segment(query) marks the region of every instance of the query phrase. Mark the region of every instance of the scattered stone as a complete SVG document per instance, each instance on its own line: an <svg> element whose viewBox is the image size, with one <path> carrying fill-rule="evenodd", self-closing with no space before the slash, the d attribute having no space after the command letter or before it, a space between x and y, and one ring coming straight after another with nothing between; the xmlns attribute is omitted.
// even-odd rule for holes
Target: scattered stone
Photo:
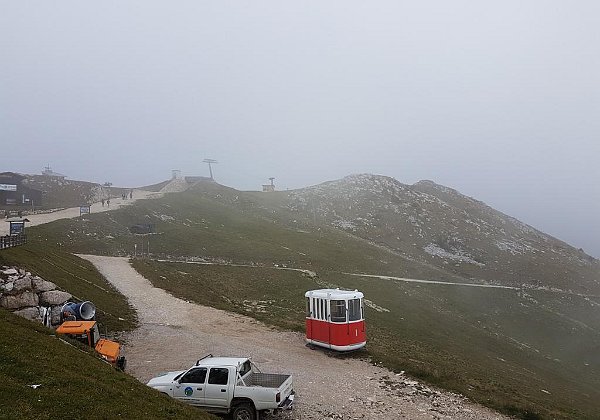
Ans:
<svg viewBox="0 0 600 420"><path fill-rule="evenodd" d="M14 287L14 283L12 282L7 282L2 288L5 293L8 293L12 291Z"/></svg>
<svg viewBox="0 0 600 420"><path fill-rule="evenodd" d="M17 270L13 268L9 268L2 271L2 274L7 275L17 275L18 273L18 271Z"/></svg>

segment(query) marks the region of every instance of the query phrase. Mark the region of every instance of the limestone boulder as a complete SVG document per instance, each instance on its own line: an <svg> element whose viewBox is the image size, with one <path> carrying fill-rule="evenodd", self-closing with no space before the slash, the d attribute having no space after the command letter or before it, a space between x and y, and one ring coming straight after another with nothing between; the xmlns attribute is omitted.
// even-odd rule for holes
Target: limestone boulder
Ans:
<svg viewBox="0 0 600 420"><path fill-rule="evenodd" d="M61 322L61 315L60 317L61 311L62 306L53 306L51 309L51 324L54 326L59 325Z"/></svg>
<svg viewBox="0 0 600 420"><path fill-rule="evenodd" d="M26 291L18 295L4 295L0 297L0 306L9 309L19 309L36 306L39 304L39 299L37 294L30 291Z"/></svg>
<svg viewBox="0 0 600 420"><path fill-rule="evenodd" d="M31 278L32 287L37 293L50 291L56 289L56 285L53 283L49 281L44 280L41 278L36 276L36 277Z"/></svg>
<svg viewBox="0 0 600 420"><path fill-rule="evenodd" d="M17 275L18 273L18 271L16 269L12 268L8 268L4 270L3 269L2 274L7 275Z"/></svg>
<svg viewBox="0 0 600 420"><path fill-rule="evenodd" d="M61 291L57 290L52 290L50 291L43 292L39 294L40 305L48 306L52 306L64 304L66 302L71 299L72 295L66 292Z"/></svg>
<svg viewBox="0 0 600 420"><path fill-rule="evenodd" d="M13 282L14 286L12 291L13 295L21 292L25 290L30 290L32 287L32 282L30 277L21 277L23 278L19 278Z"/></svg>
<svg viewBox="0 0 600 420"><path fill-rule="evenodd" d="M32 321L41 322L40 312L38 307L28 307L14 312L14 315L15 314Z"/></svg>
<svg viewBox="0 0 600 420"><path fill-rule="evenodd" d="M12 282L8 282L0 286L0 291L3 293L9 293L13 290L14 286L14 283Z"/></svg>

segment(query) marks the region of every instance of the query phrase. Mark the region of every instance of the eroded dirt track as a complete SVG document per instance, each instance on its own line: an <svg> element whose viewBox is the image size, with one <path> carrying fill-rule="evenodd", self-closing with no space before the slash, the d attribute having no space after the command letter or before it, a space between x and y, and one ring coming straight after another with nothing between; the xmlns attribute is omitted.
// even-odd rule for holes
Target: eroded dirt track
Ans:
<svg viewBox="0 0 600 420"><path fill-rule="evenodd" d="M485 408L471 403L456 394L435 390L399 375L360 360L330 357L324 352L305 347L302 334L276 331L250 318L184 301L156 288L132 268L126 258L91 256L81 256L93 263L99 270L129 301L137 311L142 326L125 338L129 373L144 382L161 372L189 367L199 358L209 353L220 356L250 356L265 372L292 373L297 394L294 410L273 417L289 419L441 419L445 418L470 419L498 419L507 418Z"/></svg>

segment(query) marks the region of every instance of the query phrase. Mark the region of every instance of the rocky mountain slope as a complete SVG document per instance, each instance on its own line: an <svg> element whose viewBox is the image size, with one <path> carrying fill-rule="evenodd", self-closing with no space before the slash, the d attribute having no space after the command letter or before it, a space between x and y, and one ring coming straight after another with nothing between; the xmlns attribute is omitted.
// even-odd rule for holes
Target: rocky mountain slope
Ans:
<svg viewBox="0 0 600 420"><path fill-rule="evenodd" d="M43 249L52 244L64 251L102 255L140 256L148 262L146 274L160 287L191 301L246 314L264 321L277 320L276 326L302 325L304 291L318 286L287 279L282 273L311 272L319 287L341 287L362 290L370 301L366 308L369 336L368 353L372 360L442 387L458 391L503 412L535 418L535 412L544 418L598 418L600 320L598 299L555 290L596 291L597 261L578 262L577 250L455 192L423 182L408 186L386 177L360 175L300 190L269 193L239 191L210 182L198 182L182 192L175 192L116 210L29 228L30 243ZM136 235L130 227L141 223L153 225L153 233ZM467 287L461 283L497 283L502 287ZM513 245L503 250L502 241L533 248L522 250ZM442 281L404 282L393 277ZM528 277L515 279L517 271ZM188 262L178 265L164 260Z"/></svg>
<svg viewBox="0 0 600 420"><path fill-rule="evenodd" d="M312 218L400 254L409 259L429 263L469 280L483 280L490 283L528 287L547 287L588 294L600 294L600 266L598 261L581 251L557 239L543 233L472 198L431 181L420 181L412 185L403 184L390 177L363 174L349 176L339 180L289 192L286 207L299 218Z"/></svg>

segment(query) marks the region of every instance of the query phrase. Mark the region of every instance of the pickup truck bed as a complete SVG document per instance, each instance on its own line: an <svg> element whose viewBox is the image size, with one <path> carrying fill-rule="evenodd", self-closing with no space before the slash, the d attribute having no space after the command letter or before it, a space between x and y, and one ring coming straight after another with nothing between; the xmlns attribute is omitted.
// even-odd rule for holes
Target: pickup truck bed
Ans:
<svg viewBox="0 0 600 420"><path fill-rule="evenodd" d="M249 375L243 379L244 385L240 380L238 384L250 387L258 387L279 388L291 375L280 374L276 374L260 373L254 372Z"/></svg>

